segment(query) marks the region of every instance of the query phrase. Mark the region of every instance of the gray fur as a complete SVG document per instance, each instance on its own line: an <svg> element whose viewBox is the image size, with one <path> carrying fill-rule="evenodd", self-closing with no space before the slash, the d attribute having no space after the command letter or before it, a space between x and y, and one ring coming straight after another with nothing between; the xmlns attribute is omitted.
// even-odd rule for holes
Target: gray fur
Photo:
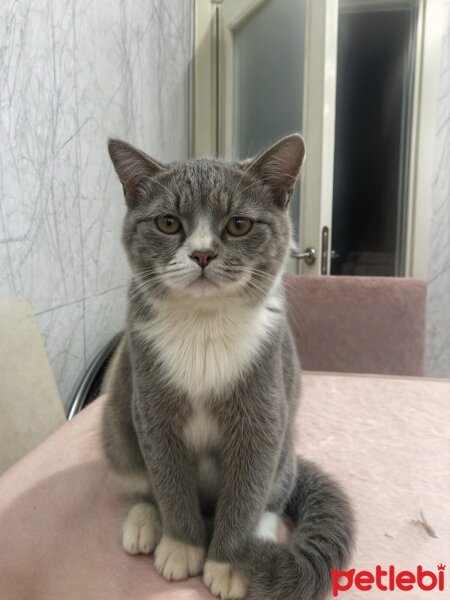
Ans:
<svg viewBox="0 0 450 600"><path fill-rule="evenodd" d="M134 276L130 288L127 328L106 380L108 398L103 427L104 445L111 469L120 474L140 474L148 478L151 488L150 497L160 511L164 532L172 538L196 546L208 547L208 558L228 562L245 573L250 580L249 597L260 600L321 600L330 590L330 568L341 569L346 565L352 544L353 520L347 499L338 486L310 462L294 457L293 429L299 394L299 367L292 336L285 314L283 291L278 278L285 263L292 237L287 205L305 150L300 135L285 138L256 159L242 164L205 159L163 166L125 143L114 139L109 145L111 158L124 188L128 208L123 231L123 241ZM154 344L139 333L156 319L157 307L169 301L183 303L194 276L177 266L176 254L202 220L212 229L211 250L216 256L208 268L219 295L198 292L198 310L210 310L212 320L217 300L253 307L266 306L275 315L277 326L255 353L253 361L228 385L203 401L220 426L220 438L215 448L205 450L219 471L221 487L218 497L201 496L196 468L200 457L183 443L183 429L193 410L192 398L174 382ZM265 509L289 516L297 525L288 543L278 544L255 539L253 533L260 516ZM254 222L251 231L241 238L232 238L223 230L230 216L250 215ZM183 230L177 235L163 234L155 225L156 216L175 213L183 223ZM212 535L206 534L205 515L215 514Z"/></svg>

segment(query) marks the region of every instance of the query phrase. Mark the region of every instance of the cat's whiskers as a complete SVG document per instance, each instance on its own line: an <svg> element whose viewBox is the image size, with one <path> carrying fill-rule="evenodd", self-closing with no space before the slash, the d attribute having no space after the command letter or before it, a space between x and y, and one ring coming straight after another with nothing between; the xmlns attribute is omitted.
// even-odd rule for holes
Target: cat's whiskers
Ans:
<svg viewBox="0 0 450 600"><path fill-rule="evenodd" d="M267 292L267 290L265 290L256 284L254 281L250 280L247 283L250 288L253 288L249 291L254 292L252 291L263 293L261 294L266 294Z"/></svg>
<svg viewBox="0 0 450 600"><path fill-rule="evenodd" d="M159 292L164 289L164 284L177 276L177 274L183 271L182 267L178 267L162 272L158 269L148 269L134 274L132 282L137 288L133 290L129 294L130 300L140 296L145 292L148 297L152 293Z"/></svg>
<svg viewBox="0 0 450 600"><path fill-rule="evenodd" d="M273 283L277 276L277 274L270 274L260 270L249 267L244 267L245 271L248 275L254 276L256 279L267 282L271 284L273 284Z"/></svg>
<svg viewBox="0 0 450 600"><path fill-rule="evenodd" d="M307 305L303 305L301 311L295 311L290 315L290 319L296 327L298 331L308 331L309 328L306 325L309 316L308 312L309 310ZM283 286L286 291L287 297L291 294L297 295L298 291L295 286L285 279L283 281ZM272 277L263 271L251 267L247 267L248 270L254 272L260 276L268 278L268 280L273 281L273 277ZM309 341L304 337L300 337L300 343L303 348Z"/></svg>
<svg viewBox="0 0 450 600"><path fill-rule="evenodd" d="M157 288L162 285L162 275L152 275L150 276L143 276L134 278L133 283L136 287L136 289L130 291L130 298L138 297L144 288L146 291L156 287Z"/></svg>
<svg viewBox="0 0 450 600"><path fill-rule="evenodd" d="M176 289L166 286L163 278L163 274L160 273L156 276L152 275L151 277L142 277L135 279L136 288L130 293L129 297L130 301L133 300L137 309L136 318L137 321L147 321L147 315L145 314L148 309L148 305L155 293L163 292L166 296L168 298L179 300L179 296Z"/></svg>
<svg viewBox="0 0 450 600"><path fill-rule="evenodd" d="M177 263L173 263L173 268L161 270L161 268L154 268L141 270L134 273L135 277L143 274L159 274L163 275L166 273L170 273L175 271L176 270L183 270L183 267Z"/></svg>

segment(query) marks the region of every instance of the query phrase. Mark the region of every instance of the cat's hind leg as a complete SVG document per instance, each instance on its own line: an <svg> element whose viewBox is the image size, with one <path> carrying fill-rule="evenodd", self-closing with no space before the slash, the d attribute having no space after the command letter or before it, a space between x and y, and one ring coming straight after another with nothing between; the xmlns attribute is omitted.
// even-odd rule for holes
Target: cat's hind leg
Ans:
<svg viewBox="0 0 450 600"><path fill-rule="evenodd" d="M160 540L162 532L161 522L158 510L154 504L148 501L143 501L133 505L128 514L123 525L122 536L122 545L124 550L130 554L149 554L153 552Z"/></svg>
<svg viewBox="0 0 450 600"><path fill-rule="evenodd" d="M122 545L124 550L130 554L148 554L152 553L159 542L162 534L162 526L159 511L156 504L153 500L151 486L149 479L144 475L130 475L126 476L114 474L113 477L117 486L125 493L133 498L134 502L128 513L123 525L122 532Z"/></svg>

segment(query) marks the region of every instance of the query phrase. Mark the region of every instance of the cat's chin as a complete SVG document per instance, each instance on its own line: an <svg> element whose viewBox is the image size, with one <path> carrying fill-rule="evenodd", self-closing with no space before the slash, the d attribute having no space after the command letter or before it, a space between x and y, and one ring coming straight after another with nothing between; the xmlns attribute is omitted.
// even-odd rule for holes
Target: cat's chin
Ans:
<svg viewBox="0 0 450 600"><path fill-rule="evenodd" d="M188 294L196 298L210 297L217 295L221 292L221 287L216 283L205 277L200 277L194 281L187 286L185 290Z"/></svg>

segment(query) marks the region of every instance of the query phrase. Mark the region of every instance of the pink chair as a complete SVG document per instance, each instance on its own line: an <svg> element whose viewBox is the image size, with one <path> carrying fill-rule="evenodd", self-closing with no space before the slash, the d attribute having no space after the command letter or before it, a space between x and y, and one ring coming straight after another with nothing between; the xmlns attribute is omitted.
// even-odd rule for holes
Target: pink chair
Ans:
<svg viewBox="0 0 450 600"><path fill-rule="evenodd" d="M289 275L285 277L286 291L289 304L290 321L293 328L301 363L305 370L337 372L419 376L424 375L426 282L418 279L374 277L330 277Z"/></svg>

